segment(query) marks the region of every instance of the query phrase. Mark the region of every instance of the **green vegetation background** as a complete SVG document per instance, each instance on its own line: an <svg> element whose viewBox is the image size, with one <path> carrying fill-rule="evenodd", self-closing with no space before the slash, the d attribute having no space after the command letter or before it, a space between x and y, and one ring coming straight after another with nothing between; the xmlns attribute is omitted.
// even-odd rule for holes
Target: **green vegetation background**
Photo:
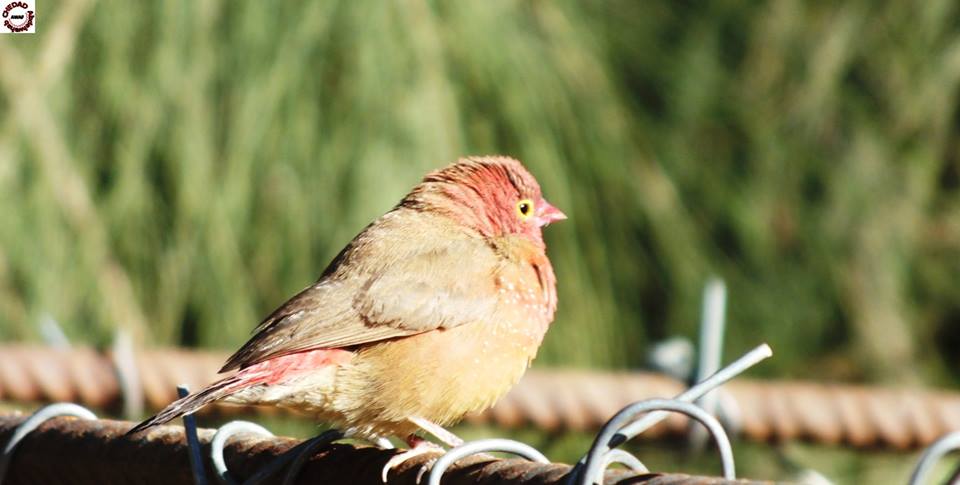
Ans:
<svg viewBox="0 0 960 485"><path fill-rule="evenodd" d="M729 283L727 357L768 340L777 356L754 372L770 376L954 386L960 381L960 174L957 97L960 80L960 6L951 0L811 2L801 0L686 2L667 0L584 2L206 2L51 1L40 2L38 35L0 38L0 340L39 340L38 321L49 315L61 324L72 341L104 345L123 327L145 344L235 348L266 312L317 277L331 257L365 224L391 207L426 172L466 154L506 153L522 159L539 178L549 199L571 217L545 231L559 280L560 309L537 364L618 368L641 366L650 344L673 335L696 336L701 288L711 274Z"/></svg>

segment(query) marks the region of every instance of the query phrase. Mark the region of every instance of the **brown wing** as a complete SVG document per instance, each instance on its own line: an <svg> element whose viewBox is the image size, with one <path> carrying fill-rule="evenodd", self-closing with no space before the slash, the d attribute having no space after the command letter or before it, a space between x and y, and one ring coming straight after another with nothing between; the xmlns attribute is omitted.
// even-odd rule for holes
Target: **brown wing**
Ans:
<svg viewBox="0 0 960 485"><path fill-rule="evenodd" d="M221 372L244 367L278 356L311 349L349 347L487 319L495 310L498 294L493 283L500 263L497 255L480 238L460 231L444 219L409 211L404 214L383 218L359 235L334 262L321 280L296 295L266 318L255 331L255 335L229 359Z"/></svg>

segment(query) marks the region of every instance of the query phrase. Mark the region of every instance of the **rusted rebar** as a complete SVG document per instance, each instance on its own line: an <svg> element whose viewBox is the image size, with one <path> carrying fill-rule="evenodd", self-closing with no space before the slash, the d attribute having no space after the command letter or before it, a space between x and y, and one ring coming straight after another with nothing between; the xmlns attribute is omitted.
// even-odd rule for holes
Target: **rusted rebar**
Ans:
<svg viewBox="0 0 960 485"><path fill-rule="evenodd" d="M161 426L134 437L123 435L134 423L108 420L84 420L73 418L54 418L27 435L15 451L6 479L6 485L26 485L55 483L94 484L191 484L192 478L184 430L179 426ZM321 449L300 468L296 483L341 483L382 485L380 470L396 451L334 443ZM443 484L562 484L570 467L563 464L540 464L518 459L495 459L476 457L460 461L447 470L443 478ZM291 438L249 436L232 439L225 449L225 458L232 475L239 479L248 478L300 442ZM608 472L604 483L663 485L668 484L706 485L734 483L759 483L747 481L728 481L718 478L668 474L635 474L620 470ZM414 484L419 468L428 456L403 462L390 477L390 484ZM0 415L0 443L6 442L26 416ZM208 451L214 430L202 429L199 433L201 445ZM207 465L208 481L214 484L216 479ZM282 476L277 476L272 479L278 484Z"/></svg>
<svg viewBox="0 0 960 485"><path fill-rule="evenodd" d="M800 439L832 444L842 443L856 447L885 446L903 450L925 447L944 434L960 429L960 393L906 388L902 389L793 381L762 381L739 378L726 384L720 391L728 428L750 439L761 441L784 441ZM686 387L680 382L661 375L645 373L605 374L581 371L531 372L495 408L474 420L514 427L528 423L541 428L554 430L561 429L593 430L628 403L654 397L676 395ZM661 425L650 430L643 436L684 435L688 428L688 420L674 415Z"/></svg>
<svg viewBox="0 0 960 485"><path fill-rule="evenodd" d="M960 393L913 389L899 389L847 385L738 379L719 389L722 414L728 428L752 440L771 441L800 439L862 447L888 446L898 449L922 448L948 432L960 430ZM488 422L507 427L530 425L550 431L571 430L595 431L612 415L629 403L645 399L678 395L685 387L682 382L662 375L642 372L608 373L533 369L498 405L483 415L470 418L476 422ZM70 401L101 409L121 409L122 389L110 357L85 348L61 350L35 346L0 345L0 400L43 402ZM222 353L178 350L143 350L134 357L147 408L157 409L176 399L176 385L184 383L194 390L212 381L226 356ZM647 437L686 435L688 420L675 415L642 436Z"/></svg>
<svg viewBox="0 0 960 485"><path fill-rule="evenodd" d="M89 407L120 411L124 397L118 370L110 353L83 347L73 347L65 349L33 345L0 345L0 401L41 402L76 402ZM136 375L147 410L158 410L177 398L177 385L185 384L189 389L198 389L213 381L227 356L221 352L176 349L141 350L134 355L134 367L132 375ZM222 407L214 408L219 412L250 411L255 408ZM258 408L257 412L276 412L271 408Z"/></svg>

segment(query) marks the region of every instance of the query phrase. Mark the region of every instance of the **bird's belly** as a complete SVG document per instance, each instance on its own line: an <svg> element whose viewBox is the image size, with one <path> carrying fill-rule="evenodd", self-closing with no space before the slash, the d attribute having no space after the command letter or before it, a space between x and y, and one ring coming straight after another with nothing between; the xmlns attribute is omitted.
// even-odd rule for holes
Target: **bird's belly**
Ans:
<svg viewBox="0 0 960 485"><path fill-rule="evenodd" d="M343 367L337 378L335 406L346 418L348 426L374 434L409 434L415 429L406 421L410 417L420 417L442 425L457 421L467 414L488 408L518 381L535 355L547 326L527 325L481 324L466 324L452 329L428 332L414 336L373 345L360 351L350 365Z"/></svg>

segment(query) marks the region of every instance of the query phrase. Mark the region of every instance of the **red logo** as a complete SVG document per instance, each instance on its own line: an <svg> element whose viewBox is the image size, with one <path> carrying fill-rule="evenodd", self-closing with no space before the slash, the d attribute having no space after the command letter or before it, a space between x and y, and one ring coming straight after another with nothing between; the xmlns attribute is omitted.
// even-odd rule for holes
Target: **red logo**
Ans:
<svg viewBox="0 0 960 485"><path fill-rule="evenodd" d="M14 1L7 4L0 15L3 19L3 26L11 32L18 33L30 31L34 24L35 16L34 10L30 10L30 5L24 1Z"/></svg>

